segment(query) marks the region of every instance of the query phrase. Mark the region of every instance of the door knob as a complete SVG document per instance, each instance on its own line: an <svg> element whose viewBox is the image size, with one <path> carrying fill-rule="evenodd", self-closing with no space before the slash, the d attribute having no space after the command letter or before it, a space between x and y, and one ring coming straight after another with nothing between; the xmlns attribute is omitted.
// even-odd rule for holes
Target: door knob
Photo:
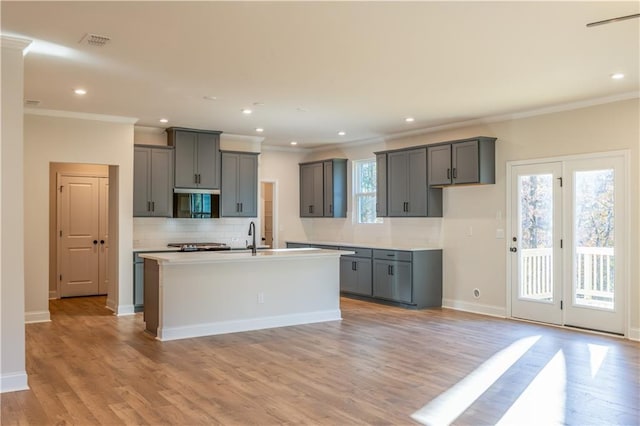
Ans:
<svg viewBox="0 0 640 426"><path fill-rule="evenodd" d="M97 240L93 240L93 244L96 245L97 245L98 241Z"/></svg>
<svg viewBox="0 0 640 426"><path fill-rule="evenodd" d="M510 247L510 251L514 253L517 252L517 247Z"/></svg>
<svg viewBox="0 0 640 426"><path fill-rule="evenodd" d="M100 244L105 244L105 240L100 240Z"/></svg>

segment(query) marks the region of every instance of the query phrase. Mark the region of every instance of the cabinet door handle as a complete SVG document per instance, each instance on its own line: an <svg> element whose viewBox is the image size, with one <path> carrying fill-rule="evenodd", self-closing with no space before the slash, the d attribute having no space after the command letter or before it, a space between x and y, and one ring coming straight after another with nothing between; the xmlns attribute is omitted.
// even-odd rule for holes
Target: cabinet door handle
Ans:
<svg viewBox="0 0 640 426"><path fill-rule="evenodd" d="M155 210L155 203L153 200L151 203L151 211L154 212Z"/></svg>
<svg viewBox="0 0 640 426"><path fill-rule="evenodd" d="M309 205L309 214L312 214L313 212L313 205Z"/></svg>
<svg viewBox="0 0 640 426"><path fill-rule="evenodd" d="M453 168L453 178L456 179L457 177L457 169L455 168Z"/></svg>
<svg viewBox="0 0 640 426"><path fill-rule="evenodd" d="M352 270L355 271L357 270L357 262L353 261L352 262Z"/></svg>
<svg viewBox="0 0 640 426"><path fill-rule="evenodd" d="M376 212L379 212L380 211L379 207L379 203L376 202Z"/></svg>
<svg viewBox="0 0 640 426"><path fill-rule="evenodd" d="M242 202L238 204L240 204L240 212L243 212L243 203Z"/></svg>
<svg viewBox="0 0 640 426"><path fill-rule="evenodd" d="M329 213L332 214L333 214L333 206L331 203L329 206Z"/></svg>
<svg viewBox="0 0 640 426"><path fill-rule="evenodd" d="M239 210L240 206L239 208L239 203L236 203L236 212L237 212L241 211Z"/></svg>
<svg viewBox="0 0 640 426"><path fill-rule="evenodd" d="M149 212L153 211L151 209L151 203L149 200L147 203L147 211Z"/></svg>
<svg viewBox="0 0 640 426"><path fill-rule="evenodd" d="M393 265L389 265L389 275L393 276L394 274L394 270Z"/></svg>
<svg viewBox="0 0 640 426"><path fill-rule="evenodd" d="M451 169L449 168L447 168L447 179L451 179Z"/></svg>

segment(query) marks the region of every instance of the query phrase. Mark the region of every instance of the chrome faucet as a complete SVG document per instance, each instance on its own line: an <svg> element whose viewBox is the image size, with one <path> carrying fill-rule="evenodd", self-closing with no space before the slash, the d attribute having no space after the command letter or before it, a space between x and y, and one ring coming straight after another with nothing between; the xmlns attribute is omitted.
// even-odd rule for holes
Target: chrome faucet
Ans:
<svg viewBox="0 0 640 426"><path fill-rule="evenodd" d="M255 222L251 221L249 227L248 235L253 237L252 240L252 245L247 247L247 248L251 248L252 252L252 255L256 255L257 251L256 242Z"/></svg>

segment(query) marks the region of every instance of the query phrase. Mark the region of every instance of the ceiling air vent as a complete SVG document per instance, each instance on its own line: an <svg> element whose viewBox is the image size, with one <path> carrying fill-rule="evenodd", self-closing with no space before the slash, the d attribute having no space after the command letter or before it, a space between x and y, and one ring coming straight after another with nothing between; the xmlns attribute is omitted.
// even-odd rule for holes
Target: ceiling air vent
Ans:
<svg viewBox="0 0 640 426"><path fill-rule="evenodd" d="M35 107L40 105L41 101L39 100L31 100L27 99L26 101L25 99L24 105L27 107Z"/></svg>
<svg viewBox="0 0 640 426"><path fill-rule="evenodd" d="M102 47L108 43L111 39L107 36L86 33L79 42L86 44L90 46L98 47Z"/></svg>

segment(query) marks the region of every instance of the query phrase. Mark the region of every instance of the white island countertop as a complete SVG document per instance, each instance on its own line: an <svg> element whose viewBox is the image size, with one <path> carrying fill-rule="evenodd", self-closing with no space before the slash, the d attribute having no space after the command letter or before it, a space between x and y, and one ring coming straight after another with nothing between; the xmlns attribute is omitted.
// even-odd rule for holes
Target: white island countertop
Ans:
<svg viewBox="0 0 640 426"><path fill-rule="evenodd" d="M315 241L291 240L286 240L287 243L305 244L327 246L334 246L350 248L367 248L385 250L412 251L441 250L443 249L440 247L428 246L424 246L407 243L367 243L347 242L325 241L313 240Z"/></svg>
<svg viewBox="0 0 640 426"><path fill-rule="evenodd" d="M209 263L250 262L280 260L292 260L313 257L333 256L354 253L342 250L331 250L308 248L292 248L290 249L274 249L258 250L254 256L250 250L214 251L184 252L141 253L140 257L154 260L161 264L186 264Z"/></svg>

